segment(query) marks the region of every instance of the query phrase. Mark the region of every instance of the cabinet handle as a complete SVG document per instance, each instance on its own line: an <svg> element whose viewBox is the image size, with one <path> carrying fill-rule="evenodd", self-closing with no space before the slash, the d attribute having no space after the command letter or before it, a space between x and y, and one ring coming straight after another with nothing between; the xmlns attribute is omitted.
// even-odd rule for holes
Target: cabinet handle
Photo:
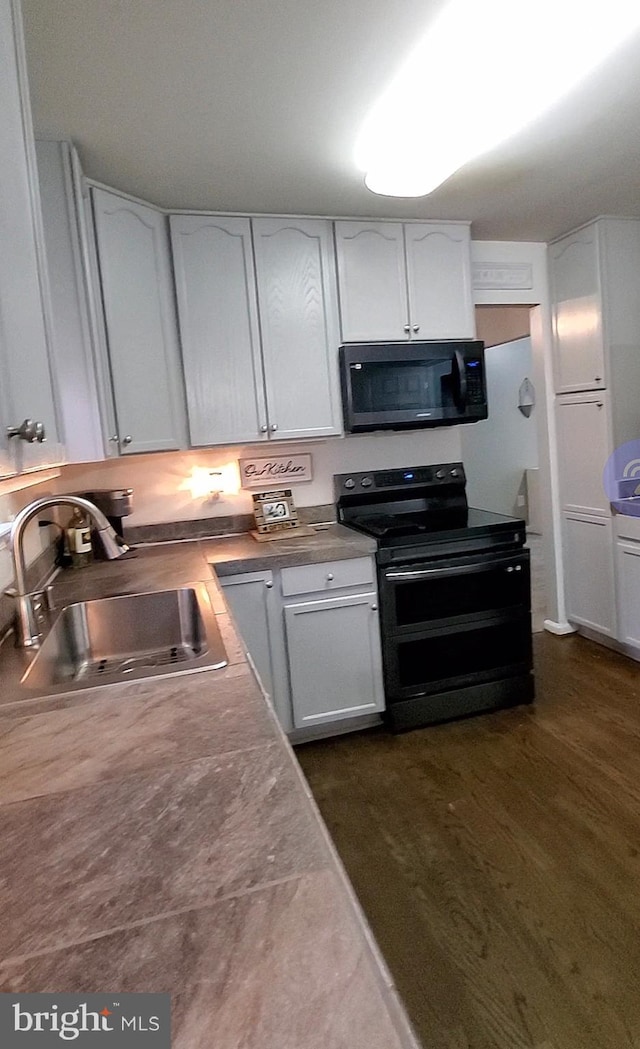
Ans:
<svg viewBox="0 0 640 1049"><path fill-rule="evenodd" d="M603 402L596 402L597 407L600 409L603 407Z"/></svg>
<svg viewBox="0 0 640 1049"><path fill-rule="evenodd" d="M132 441L133 439L131 435L128 435L123 438L122 444L123 442L123 445L128 445L133 442Z"/></svg>
<svg viewBox="0 0 640 1049"><path fill-rule="evenodd" d="M277 431L278 428L276 423L275 425L275 423L270 426L270 430L272 433Z"/></svg>
<svg viewBox="0 0 640 1049"><path fill-rule="evenodd" d="M411 326L414 333L418 333L420 328L420 326L416 324L416 325Z"/></svg>
<svg viewBox="0 0 640 1049"><path fill-rule="evenodd" d="M260 432L263 433L263 434L268 432L268 426L265 424L264 424L260 426Z"/></svg>
<svg viewBox="0 0 640 1049"><path fill-rule="evenodd" d="M403 326L403 330L408 334L410 332L411 328L412 327L408 324L406 324Z"/></svg>
<svg viewBox="0 0 640 1049"><path fill-rule="evenodd" d="M265 586L267 589L271 589L273 586L273 582L271 581L265 581Z"/></svg>
<svg viewBox="0 0 640 1049"><path fill-rule="evenodd" d="M116 434L113 435L109 437L109 442L114 443L118 443L119 441L119 436Z"/></svg>
<svg viewBox="0 0 640 1049"><path fill-rule="evenodd" d="M371 606L371 610L376 611L378 610L378 608L377 604L372 604Z"/></svg>
<svg viewBox="0 0 640 1049"><path fill-rule="evenodd" d="M45 428L42 422L29 419L25 419L19 427L9 426L6 429L7 438L17 437L29 443L41 443L46 439Z"/></svg>
<svg viewBox="0 0 640 1049"><path fill-rule="evenodd" d="M328 573L326 577L326 580L329 581L329 582L334 580L334 576L333 573Z"/></svg>
<svg viewBox="0 0 640 1049"><path fill-rule="evenodd" d="M595 382L600 383L602 380L603 379L599 376L596 376L594 380Z"/></svg>

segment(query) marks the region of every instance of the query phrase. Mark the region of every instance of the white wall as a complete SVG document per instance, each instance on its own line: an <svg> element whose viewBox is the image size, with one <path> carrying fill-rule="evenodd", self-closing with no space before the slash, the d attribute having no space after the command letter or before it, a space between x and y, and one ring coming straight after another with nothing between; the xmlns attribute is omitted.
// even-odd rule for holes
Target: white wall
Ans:
<svg viewBox="0 0 640 1049"><path fill-rule="evenodd" d="M331 439L320 442L283 445L279 442L268 445L212 448L205 450L126 457L105 462L64 467L58 482L58 491L75 492L100 488L132 487L134 512L127 519L127 525L135 525L197 519L252 512L251 494L245 491L224 495L216 501L192 496L187 484L193 467L217 469L231 465L224 473L233 480L236 476L235 465L238 458L311 452L314 475L313 481L292 486L297 507L334 503L332 474L371 469L384 469L461 460L460 432L464 428L448 427L403 433L362 435Z"/></svg>
<svg viewBox="0 0 640 1049"><path fill-rule="evenodd" d="M499 513L522 516L526 508L517 502L523 491L524 469L537 467L538 459L535 408L528 419L517 408L519 387L525 377L532 377L532 358L531 341L528 337L486 349L485 354L489 411L489 419L461 429L462 456L467 477L468 504Z"/></svg>
<svg viewBox="0 0 640 1049"><path fill-rule="evenodd" d="M19 491L12 492L13 481L0 482L0 523L9 523L17 512L35 499L51 494L56 491L57 477L52 479L45 480ZM40 529L35 521L29 524L25 533L25 542L24 549L26 561L29 565L46 547L55 537L55 532L50 529ZM12 559L7 545L0 545L0 592L13 581Z"/></svg>

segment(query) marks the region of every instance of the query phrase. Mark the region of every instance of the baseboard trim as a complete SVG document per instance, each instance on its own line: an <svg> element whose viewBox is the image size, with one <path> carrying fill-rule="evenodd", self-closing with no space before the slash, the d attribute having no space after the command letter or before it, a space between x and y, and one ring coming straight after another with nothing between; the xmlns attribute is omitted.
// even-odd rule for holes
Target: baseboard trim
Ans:
<svg viewBox="0 0 640 1049"><path fill-rule="evenodd" d="M557 636L563 636L576 633L578 629L567 622L559 622L548 619L544 619L544 629L548 632Z"/></svg>

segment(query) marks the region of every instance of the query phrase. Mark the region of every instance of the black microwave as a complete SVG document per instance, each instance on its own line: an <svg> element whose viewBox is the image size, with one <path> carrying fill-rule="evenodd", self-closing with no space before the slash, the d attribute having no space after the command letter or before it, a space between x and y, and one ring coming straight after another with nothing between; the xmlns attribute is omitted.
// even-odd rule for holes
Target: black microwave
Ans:
<svg viewBox="0 0 640 1049"><path fill-rule="evenodd" d="M432 342L382 344L348 344L340 347L340 369L345 430L351 434L382 429L412 429L475 422L487 418L487 404L484 345L481 341Z"/></svg>

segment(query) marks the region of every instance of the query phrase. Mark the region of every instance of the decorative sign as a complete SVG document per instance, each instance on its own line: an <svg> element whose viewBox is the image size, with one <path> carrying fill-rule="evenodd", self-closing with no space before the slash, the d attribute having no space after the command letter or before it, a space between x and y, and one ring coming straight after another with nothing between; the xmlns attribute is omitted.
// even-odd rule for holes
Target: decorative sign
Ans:
<svg viewBox="0 0 640 1049"><path fill-rule="evenodd" d="M477 263L473 265L472 274L473 287L478 290L493 289L528 290L533 288L533 266L529 263L510 263Z"/></svg>
<svg viewBox="0 0 640 1049"><path fill-rule="evenodd" d="M261 458L239 459L241 482L242 488L258 488L265 489L275 484L287 484L313 480L313 476L311 455L307 453L284 456L276 456Z"/></svg>
<svg viewBox="0 0 640 1049"><path fill-rule="evenodd" d="M298 527L297 511L294 505L292 493L290 489L262 492L253 494L254 512L257 532L261 534L292 529Z"/></svg>

